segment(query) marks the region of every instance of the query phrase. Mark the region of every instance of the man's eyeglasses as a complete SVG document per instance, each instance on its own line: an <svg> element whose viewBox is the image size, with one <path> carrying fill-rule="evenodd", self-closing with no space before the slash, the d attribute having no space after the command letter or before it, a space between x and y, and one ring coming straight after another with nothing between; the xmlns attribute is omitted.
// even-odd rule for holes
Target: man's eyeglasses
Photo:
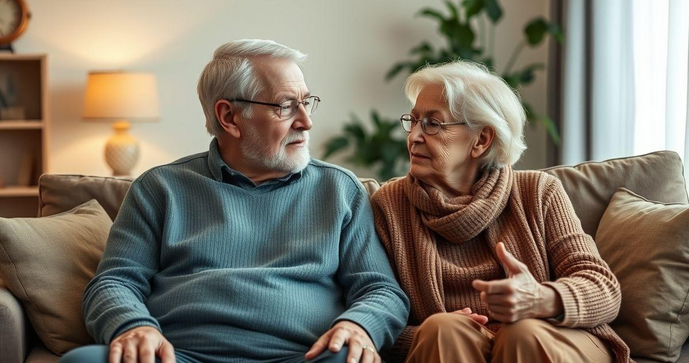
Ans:
<svg viewBox="0 0 689 363"><path fill-rule="evenodd" d="M428 135L434 135L438 133L443 126L454 125L459 125L466 124L466 122L442 122L437 119L432 117L428 117L418 120L413 115L409 114L403 114L400 118L400 120L402 127L407 133L411 133L412 130L420 120L421 124L422 131Z"/></svg>
<svg viewBox="0 0 689 363"><path fill-rule="evenodd" d="M257 101L240 99L233 99L232 102L242 102L276 107L279 118L284 120L293 117L297 112L300 104L304 106L307 115L312 115L316 110L321 98L317 96L310 96L301 101L295 100L288 100L278 104L261 102Z"/></svg>

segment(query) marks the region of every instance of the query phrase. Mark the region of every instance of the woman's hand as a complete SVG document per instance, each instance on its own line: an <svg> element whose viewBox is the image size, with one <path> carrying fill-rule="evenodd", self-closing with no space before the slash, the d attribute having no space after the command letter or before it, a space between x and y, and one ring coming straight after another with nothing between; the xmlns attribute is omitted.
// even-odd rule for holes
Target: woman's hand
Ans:
<svg viewBox="0 0 689 363"><path fill-rule="evenodd" d="M528 318L549 318L559 316L563 311L563 305L558 293L553 289L538 283L528 269L526 265L518 260L505 249L504 245L501 241L496 248L496 254L508 273L508 279L490 281L474 280L472 284L474 288L480 291L480 299L488 309L494 319L505 323L509 323Z"/></svg>
<svg viewBox="0 0 689 363"><path fill-rule="evenodd" d="M470 318L481 325L485 325L488 321L489 319L487 316L478 314L477 313L473 313L471 309L467 307L463 309L454 311L451 313L458 314L467 316Z"/></svg>

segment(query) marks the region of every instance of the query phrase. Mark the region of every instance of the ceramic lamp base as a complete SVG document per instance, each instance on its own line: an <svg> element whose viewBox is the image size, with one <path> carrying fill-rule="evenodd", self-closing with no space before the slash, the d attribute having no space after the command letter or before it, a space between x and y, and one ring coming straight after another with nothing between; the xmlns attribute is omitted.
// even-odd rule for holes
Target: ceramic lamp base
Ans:
<svg viewBox="0 0 689 363"><path fill-rule="evenodd" d="M130 126L128 122L124 121L118 121L113 126L115 133L107 142L105 148L105 154L106 162L113 171L113 176L129 176L139 157L139 148L138 141L128 133Z"/></svg>

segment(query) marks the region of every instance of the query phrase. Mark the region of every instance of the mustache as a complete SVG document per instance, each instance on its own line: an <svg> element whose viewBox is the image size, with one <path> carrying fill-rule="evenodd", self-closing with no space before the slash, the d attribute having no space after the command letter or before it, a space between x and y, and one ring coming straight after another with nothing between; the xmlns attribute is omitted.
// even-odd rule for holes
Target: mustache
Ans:
<svg viewBox="0 0 689 363"><path fill-rule="evenodd" d="M297 131L287 135L283 141L283 142L282 146L286 146L288 144L293 142L304 141L307 143L309 142L309 135L308 131Z"/></svg>

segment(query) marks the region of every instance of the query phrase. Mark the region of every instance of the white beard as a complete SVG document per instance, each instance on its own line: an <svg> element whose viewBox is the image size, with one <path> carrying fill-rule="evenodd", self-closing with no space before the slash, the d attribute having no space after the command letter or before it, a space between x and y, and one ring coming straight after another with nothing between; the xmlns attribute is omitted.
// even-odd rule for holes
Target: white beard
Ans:
<svg viewBox="0 0 689 363"><path fill-rule="evenodd" d="M248 126L245 130L246 138L241 145L242 152L251 164L267 170L291 173L295 173L304 169L308 164L310 160L309 145L309 135L308 131L300 131L292 132L286 136L277 152L271 152L270 147L261 138L260 131L252 126ZM287 144L298 140L304 140L305 144L290 154L287 153Z"/></svg>

